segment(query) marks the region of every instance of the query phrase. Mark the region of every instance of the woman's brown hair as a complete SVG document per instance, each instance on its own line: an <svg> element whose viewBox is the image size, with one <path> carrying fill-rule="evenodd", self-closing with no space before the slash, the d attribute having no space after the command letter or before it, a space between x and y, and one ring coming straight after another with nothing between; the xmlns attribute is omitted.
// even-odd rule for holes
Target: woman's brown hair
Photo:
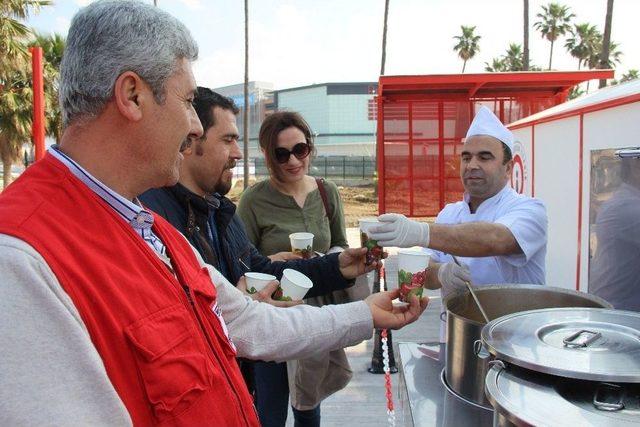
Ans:
<svg viewBox="0 0 640 427"><path fill-rule="evenodd" d="M291 127L299 129L304 135L306 141L310 148L311 156L315 155L315 150L313 138L309 125L298 112L282 111L270 114L264 119L259 132L259 143L261 148L264 152L267 166L272 174L275 174L278 181L282 178L279 173L278 164L275 160L275 150L277 147L277 139L280 132Z"/></svg>

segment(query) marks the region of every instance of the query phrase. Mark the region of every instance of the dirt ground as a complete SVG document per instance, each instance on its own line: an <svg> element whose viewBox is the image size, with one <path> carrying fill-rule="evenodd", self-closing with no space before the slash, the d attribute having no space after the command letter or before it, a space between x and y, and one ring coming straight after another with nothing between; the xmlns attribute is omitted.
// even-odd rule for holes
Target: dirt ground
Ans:
<svg viewBox="0 0 640 427"><path fill-rule="evenodd" d="M378 215L378 201L376 189L372 184L368 186L350 187L338 186L343 205L345 216L345 224L347 228L352 227L358 227L358 218L369 217L374 217ZM238 181L228 195L229 198L237 204L242 190L242 182ZM418 220L431 222L435 218L413 218Z"/></svg>

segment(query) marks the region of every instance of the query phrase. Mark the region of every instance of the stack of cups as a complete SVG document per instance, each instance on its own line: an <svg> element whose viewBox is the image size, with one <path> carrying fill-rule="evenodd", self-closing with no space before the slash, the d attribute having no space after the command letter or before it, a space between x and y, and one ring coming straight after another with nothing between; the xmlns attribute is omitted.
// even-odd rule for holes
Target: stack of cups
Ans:
<svg viewBox="0 0 640 427"><path fill-rule="evenodd" d="M382 260L383 248L378 245L377 241L369 238L368 233L369 228L380 224L376 218L363 218L359 220L361 247L366 247L367 249L365 264L370 266L373 262Z"/></svg>
<svg viewBox="0 0 640 427"><path fill-rule="evenodd" d="M302 256L302 258L307 259L311 258L314 252L313 249L313 240L314 236L312 233L304 232L299 232L297 233L293 233L289 235L290 240L291 244L292 252L298 255Z"/></svg>
<svg viewBox="0 0 640 427"><path fill-rule="evenodd" d="M407 302L410 294L414 294L421 298L426 279L426 275L429 263L430 255L426 251L407 249L402 249L398 251L398 285L400 288L400 300Z"/></svg>

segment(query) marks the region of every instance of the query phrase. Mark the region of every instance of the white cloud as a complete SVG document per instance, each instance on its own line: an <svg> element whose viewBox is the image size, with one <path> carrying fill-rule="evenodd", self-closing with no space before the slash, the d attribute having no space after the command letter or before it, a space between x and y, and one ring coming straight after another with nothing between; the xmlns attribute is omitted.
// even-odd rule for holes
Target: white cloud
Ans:
<svg viewBox="0 0 640 427"><path fill-rule="evenodd" d="M75 0L76 4L82 7L86 6L92 2L94 0Z"/></svg>

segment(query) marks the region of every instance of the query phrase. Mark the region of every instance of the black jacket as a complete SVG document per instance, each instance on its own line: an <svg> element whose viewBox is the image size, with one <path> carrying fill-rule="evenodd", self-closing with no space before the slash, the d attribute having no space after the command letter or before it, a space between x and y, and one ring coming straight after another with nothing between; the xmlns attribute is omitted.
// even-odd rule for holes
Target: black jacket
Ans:
<svg viewBox="0 0 640 427"><path fill-rule="evenodd" d="M306 296L311 297L322 295L350 286L353 282L345 279L339 271L338 253L306 260L292 260L284 262L273 262L267 257L261 255L247 237L242 220L235 214L236 206L226 197L212 197L206 199L193 193L181 184L175 186L149 190L139 197L143 205L157 213L167 220L183 234L202 256L205 261L221 271L226 270L228 279L234 286L245 272L250 271L271 274L280 279L284 268L293 268L308 276L315 283ZM222 253L218 253L207 232L207 220L211 215L214 219ZM221 262L227 268L221 269Z"/></svg>

